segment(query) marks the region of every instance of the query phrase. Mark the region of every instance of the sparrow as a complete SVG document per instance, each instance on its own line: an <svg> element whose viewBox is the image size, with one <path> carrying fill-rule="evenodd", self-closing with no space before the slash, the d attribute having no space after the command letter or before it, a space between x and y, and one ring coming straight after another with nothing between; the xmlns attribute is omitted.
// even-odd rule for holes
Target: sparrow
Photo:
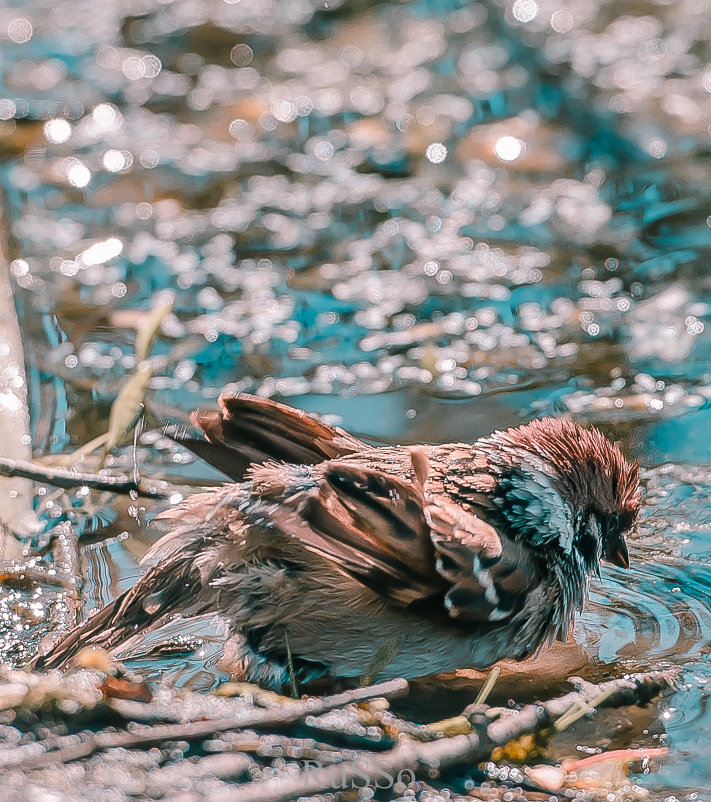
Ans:
<svg viewBox="0 0 711 802"><path fill-rule="evenodd" d="M639 468L598 431L563 418L546 417L478 439L472 444L373 447L298 410L268 399L242 394L221 396L218 411L197 411L191 416L202 436L182 438L182 443L224 473L230 482L193 494L156 518L168 530L143 559L152 566L137 584L32 661L33 668L63 667L81 647L91 646L114 650L176 618L215 612L226 620L230 634L222 664L248 681L279 691L292 673L300 684L324 678L354 681L363 676L377 649L397 643L391 662L377 673L379 679L422 676L460 668L484 669L503 659L522 660L567 635L602 559L626 569L629 564L625 535L634 524L640 507Z"/></svg>

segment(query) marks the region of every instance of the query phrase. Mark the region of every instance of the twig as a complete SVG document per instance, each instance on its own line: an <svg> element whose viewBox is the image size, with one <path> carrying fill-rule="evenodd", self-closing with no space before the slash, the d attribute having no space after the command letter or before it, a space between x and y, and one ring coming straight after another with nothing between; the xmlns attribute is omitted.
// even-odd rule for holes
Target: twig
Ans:
<svg viewBox="0 0 711 802"><path fill-rule="evenodd" d="M5 756L2 767L37 768L59 762L71 762L102 750L119 747L128 748L149 747L173 740L193 740L207 738L215 733L247 728L281 727L308 716L315 716L336 708L376 697L396 697L406 694L409 686L406 680L396 679L390 681L321 698L311 697L284 705L276 709L250 710L232 717L192 722L184 724L137 727L129 732L100 732L93 734L84 742L36 756L25 757L20 748Z"/></svg>
<svg viewBox="0 0 711 802"><path fill-rule="evenodd" d="M224 798L228 802L281 802L301 796L309 796L335 789L357 788L376 783L391 785L400 777L410 782L419 771L444 768L463 761L474 762L482 750L478 734L470 734L441 739L427 743L421 743L405 738L391 751L359 756L356 760L314 768L309 767L295 775L272 777L266 780L248 783L229 791Z"/></svg>
<svg viewBox="0 0 711 802"><path fill-rule="evenodd" d="M224 780L234 779L248 774L251 768L256 765L251 757L239 752L209 755L190 761L190 770L187 776L185 766L178 764L173 764L152 769L148 777L148 798L165 798L163 794L174 792L175 787L187 782L194 787L196 780L205 779L211 780L217 778ZM204 799L203 795L181 794L180 799L184 802L188 799Z"/></svg>
<svg viewBox="0 0 711 802"><path fill-rule="evenodd" d="M554 726L560 733L580 719L587 715L602 704L615 690L615 688L609 688L590 701L583 700L564 713L559 719L555 721Z"/></svg>
<svg viewBox="0 0 711 802"><path fill-rule="evenodd" d="M500 668L494 667L489 673L477 696L474 705L483 705L493 689L497 681L500 674Z"/></svg>
<svg viewBox="0 0 711 802"><path fill-rule="evenodd" d="M396 741L402 734L420 741L430 741L442 737L440 733L430 731L426 725L412 722L401 718L392 713L390 709L374 710L370 704L357 709L357 716L364 726L377 726Z"/></svg>
<svg viewBox="0 0 711 802"><path fill-rule="evenodd" d="M419 772L440 771L459 763L479 763L489 758L493 749L523 735L540 731L549 725L552 719L579 701L579 692L573 692L540 705L527 705L516 714L500 718L488 725L483 738L477 731L424 743L405 738L392 750L364 756L337 766L309 767L294 775L273 777L264 781L248 783L230 791L225 798L230 802L284 802L295 797L312 795L340 788L358 787L369 783L388 782L406 772L411 773L410 779ZM651 672L608 682L594 687L597 692L612 690L604 703L609 706L638 702L645 703L662 691L674 686L670 672Z"/></svg>
<svg viewBox="0 0 711 802"><path fill-rule="evenodd" d="M46 567L40 564L26 563L14 561L0 560L0 582L7 583L19 583L42 584L70 589L71 583L64 575L58 573L55 569Z"/></svg>
<svg viewBox="0 0 711 802"><path fill-rule="evenodd" d="M670 753L668 747L658 747L656 748L636 748L612 750L608 752L603 752L569 763L563 763L563 767L567 773L574 773L589 768L595 764L611 760L622 762L637 762L665 757Z"/></svg>
<svg viewBox="0 0 711 802"><path fill-rule="evenodd" d="M292 657L288 635L288 633L285 629L284 634L288 668L290 685L293 698L297 699L299 696L297 684Z"/></svg>
<svg viewBox="0 0 711 802"><path fill-rule="evenodd" d="M343 758L343 750L331 744L316 741L311 738L302 738L273 733L258 735L253 732L248 731L223 734L220 738L220 751L229 752L258 753L261 757L270 757L275 753L280 757L298 760L316 760L322 763L340 763Z"/></svg>
<svg viewBox="0 0 711 802"><path fill-rule="evenodd" d="M114 475L88 474L69 469L57 467L46 467L30 461L0 458L0 476L9 477L19 477L47 483L61 488L68 489L83 487L125 495L137 494L139 496L160 499L165 499L169 495L154 487L138 483L131 477L124 475Z"/></svg>
<svg viewBox="0 0 711 802"><path fill-rule="evenodd" d="M671 669L629 675L598 684L591 683L579 677L571 677L569 681L576 687L576 691L545 703L546 708L552 717L561 716L571 705L579 702L582 696L590 699L609 690L613 691L600 706L613 708L633 704L643 704L647 703L664 691L675 689L679 671Z"/></svg>

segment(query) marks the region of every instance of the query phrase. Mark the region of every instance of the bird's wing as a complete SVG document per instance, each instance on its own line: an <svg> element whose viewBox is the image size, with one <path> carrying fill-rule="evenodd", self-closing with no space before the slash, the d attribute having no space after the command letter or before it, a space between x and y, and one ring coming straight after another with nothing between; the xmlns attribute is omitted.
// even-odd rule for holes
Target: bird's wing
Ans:
<svg viewBox="0 0 711 802"><path fill-rule="evenodd" d="M272 460L303 464L313 464L354 453L368 446L339 428L329 426L301 411L275 401L246 394L228 395L219 398L220 411L197 411L192 414L191 420L204 434L206 439L176 435L175 439L232 479L240 481L249 465Z"/></svg>
<svg viewBox="0 0 711 802"><path fill-rule="evenodd" d="M412 481L364 465L364 460L340 460L331 462L319 469L320 479L316 489L300 494L296 516L278 523L308 549L332 561L347 573L382 596L402 606L416 605L425 601L442 604L451 618L483 622L503 620L521 609L529 590L541 581L538 571L523 549L482 519L441 494L429 494L426 485L426 458L423 453L413 458Z"/></svg>
<svg viewBox="0 0 711 802"><path fill-rule="evenodd" d="M436 572L450 584L443 601L450 616L457 619L477 621L500 621L508 618L522 608L531 590L540 584L540 573L529 552L524 546L504 536L499 535L494 527L445 498L429 497L425 510L425 516L431 528L431 536L437 555Z"/></svg>

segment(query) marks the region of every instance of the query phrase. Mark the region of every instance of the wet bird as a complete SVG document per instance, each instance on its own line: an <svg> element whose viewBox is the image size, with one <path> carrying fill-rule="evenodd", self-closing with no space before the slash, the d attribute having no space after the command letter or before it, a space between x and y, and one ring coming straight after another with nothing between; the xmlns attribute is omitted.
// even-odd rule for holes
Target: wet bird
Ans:
<svg viewBox="0 0 711 802"><path fill-rule="evenodd" d="M183 442L233 481L194 494L157 517L169 529L144 558L152 566L136 585L32 661L35 668L62 667L84 645L113 649L176 618L216 612L228 622L230 635L223 658L233 672L267 687L282 688L292 670L300 683L322 678L357 679L363 675L377 649L395 643L393 658L377 677L413 677L464 667L483 669L502 659L522 660L567 635L574 616L584 605L591 576L598 573L601 559L628 568L625 534L634 524L640 506L639 469L598 431L564 419L545 418L465 444L375 447L286 405L247 395L221 396L219 411L194 413L192 419L205 436Z"/></svg>

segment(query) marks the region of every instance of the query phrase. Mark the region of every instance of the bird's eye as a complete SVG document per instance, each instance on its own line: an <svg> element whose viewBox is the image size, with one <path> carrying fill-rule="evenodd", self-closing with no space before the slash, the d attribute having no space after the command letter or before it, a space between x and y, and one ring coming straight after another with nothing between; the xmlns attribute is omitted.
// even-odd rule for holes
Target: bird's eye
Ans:
<svg viewBox="0 0 711 802"><path fill-rule="evenodd" d="M617 517L619 529L620 533L624 533L631 529L635 521L635 516L628 513Z"/></svg>
<svg viewBox="0 0 711 802"><path fill-rule="evenodd" d="M622 530L621 520L619 515L609 515L607 522L606 533L608 537L617 537L621 534Z"/></svg>

